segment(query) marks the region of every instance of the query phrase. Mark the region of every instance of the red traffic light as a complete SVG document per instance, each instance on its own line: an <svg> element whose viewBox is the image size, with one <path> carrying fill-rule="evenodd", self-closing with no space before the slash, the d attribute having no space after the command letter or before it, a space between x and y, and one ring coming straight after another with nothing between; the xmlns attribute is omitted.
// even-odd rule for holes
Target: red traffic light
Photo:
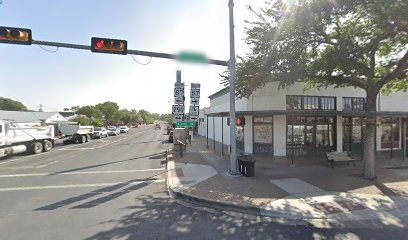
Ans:
<svg viewBox="0 0 408 240"><path fill-rule="evenodd" d="M95 44L96 48L98 48L98 49L102 48L103 44L103 41L99 40L100 41L96 41Z"/></svg>
<svg viewBox="0 0 408 240"><path fill-rule="evenodd" d="M0 27L0 43L18 44L31 45L32 43L32 34L30 29L17 28L5 27Z"/></svg>
<svg viewBox="0 0 408 240"><path fill-rule="evenodd" d="M236 126L245 126L245 117L237 117L235 122L236 124ZM230 118L227 118L227 125L230 126Z"/></svg>
<svg viewBox="0 0 408 240"><path fill-rule="evenodd" d="M91 42L91 51L94 52L106 53L117 54L122 54L126 55L127 53L127 41L123 40L113 39L100 38L92 37Z"/></svg>

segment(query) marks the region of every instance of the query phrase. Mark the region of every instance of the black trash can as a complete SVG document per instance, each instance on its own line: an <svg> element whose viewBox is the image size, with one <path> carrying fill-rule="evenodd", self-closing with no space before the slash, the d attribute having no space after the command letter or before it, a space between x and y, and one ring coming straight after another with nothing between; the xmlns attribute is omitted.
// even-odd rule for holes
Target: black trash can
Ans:
<svg viewBox="0 0 408 240"><path fill-rule="evenodd" d="M251 159L247 159L249 160L243 160L242 163L242 174L247 177L253 177L254 175L254 167L255 161Z"/></svg>
<svg viewBox="0 0 408 240"><path fill-rule="evenodd" d="M243 158L244 157L240 156L238 158L238 169L241 174L243 174Z"/></svg>

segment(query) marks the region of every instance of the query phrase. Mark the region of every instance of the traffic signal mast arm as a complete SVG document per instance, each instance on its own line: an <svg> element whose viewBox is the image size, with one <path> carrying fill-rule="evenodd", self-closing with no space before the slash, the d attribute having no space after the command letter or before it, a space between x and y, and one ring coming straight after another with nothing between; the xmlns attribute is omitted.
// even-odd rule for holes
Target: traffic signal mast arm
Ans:
<svg viewBox="0 0 408 240"><path fill-rule="evenodd" d="M67 48L78 49L87 50L91 50L91 46L87 45L74 44L55 42L32 40L32 44L36 44L45 46L49 46ZM127 49L127 53L135 55L154 57L161 58L172 59L176 60L178 59L178 55L165 53L154 52L135 50ZM228 62L226 61L219 60L213 59L206 59L208 64L224 66L228 66Z"/></svg>

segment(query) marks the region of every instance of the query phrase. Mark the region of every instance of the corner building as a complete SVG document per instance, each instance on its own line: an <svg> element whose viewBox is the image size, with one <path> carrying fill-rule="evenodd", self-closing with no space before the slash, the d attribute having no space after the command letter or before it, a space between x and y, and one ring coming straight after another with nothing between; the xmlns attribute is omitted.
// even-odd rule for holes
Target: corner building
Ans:
<svg viewBox="0 0 408 240"><path fill-rule="evenodd" d="M366 96L365 91L358 88L349 87L345 88L327 88L304 90L302 82L283 89L279 89L278 83L269 83L251 94L250 98L236 99L236 116L245 117L245 126L237 126L237 147L241 152L274 156L286 156L321 155L329 151L347 151L357 156L362 154L362 126ZM407 156L408 132L407 128L408 116L408 92L398 92L385 96L379 96L377 100L377 108L378 114L376 132L376 153L385 157ZM200 113L200 121L198 125L198 134L207 137L209 141L214 141L228 146L230 142L230 129L226 122L229 115L229 91L228 87L210 95L210 107L202 109Z"/></svg>

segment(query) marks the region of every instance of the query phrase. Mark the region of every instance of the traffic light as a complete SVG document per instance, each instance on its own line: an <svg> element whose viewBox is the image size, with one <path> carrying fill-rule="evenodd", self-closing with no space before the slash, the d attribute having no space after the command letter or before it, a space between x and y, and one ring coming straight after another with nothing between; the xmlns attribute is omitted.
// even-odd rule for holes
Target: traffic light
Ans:
<svg viewBox="0 0 408 240"><path fill-rule="evenodd" d="M245 118L243 117L237 117L236 120L236 125L239 126L245 126Z"/></svg>
<svg viewBox="0 0 408 240"><path fill-rule="evenodd" d="M91 51L93 52L106 53L117 54L121 54L126 55L127 53L127 40L110 39L93 37L91 39Z"/></svg>
<svg viewBox="0 0 408 240"><path fill-rule="evenodd" d="M31 45L32 43L32 34L30 29L17 28L5 27L0 27L0 43L19 44L27 45Z"/></svg>
<svg viewBox="0 0 408 240"><path fill-rule="evenodd" d="M245 126L245 117L237 117L235 122L236 124L236 126ZM230 118L227 118L227 125L230 126Z"/></svg>

